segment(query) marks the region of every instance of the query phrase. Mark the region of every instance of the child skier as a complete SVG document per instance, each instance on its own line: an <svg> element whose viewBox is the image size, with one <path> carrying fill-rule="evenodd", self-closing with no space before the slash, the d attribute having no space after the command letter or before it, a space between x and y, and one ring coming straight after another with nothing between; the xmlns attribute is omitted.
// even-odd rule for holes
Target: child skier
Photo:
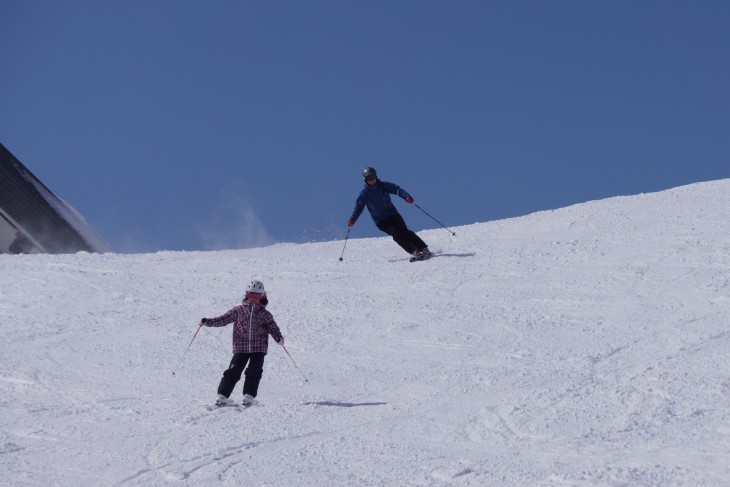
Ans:
<svg viewBox="0 0 730 487"><path fill-rule="evenodd" d="M246 367L243 390L243 405L248 406L253 404L262 375L265 356L268 348L268 335L270 334L279 345L284 345L284 339L271 313L264 308L268 302L263 283L257 280L252 280L247 286L242 304L233 308L223 315L216 318L203 318L200 324L210 327L221 327L234 322L233 335L233 355L229 367L224 372L217 390L216 405L226 405L229 398Z"/></svg>
<svg viewBox="0 0 730 487"><path fill-rule="evenodd" d="M406 224L391 200L390 193L403 198L408 204L413 204L414 200L404 189L395 184L379 180L375 168L367 167L361 172L365 182L365 186L358 196L354 210L348 222L348 227L352 227L359 217L366 206L377 227L382 231L392 236L393 240L412 256L411 261L420 260L430 257L431 253L423 240L414 232L407 228Z"/></svg>

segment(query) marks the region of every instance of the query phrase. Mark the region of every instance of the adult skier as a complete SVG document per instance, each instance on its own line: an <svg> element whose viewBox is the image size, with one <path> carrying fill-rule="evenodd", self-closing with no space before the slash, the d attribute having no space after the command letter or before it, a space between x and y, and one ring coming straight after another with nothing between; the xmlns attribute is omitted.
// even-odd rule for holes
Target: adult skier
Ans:
<svg viewBox="0 0 730 487"><path fill-rule="evenodd" d="M264 308L268 302L263 283L257 280L252 280L246 287L245 293L242 304L233 308L220 317L212 318L202 318L201 325L211 327L221 327L234 322L233 335L233 355L229 367L224 371L217 390L216 405L222 406L229 403L228 399L233 391L245 368L245 379L243 387L243 406L249 406L254 402L262 375L265 356L268 349L268 335L272 336L278 345L284 345L284 338L271 313Z"/></svg>
<svg viewBox="0 0 730 487"><path fill-rule="evenodd" d="M411 261L424 259L430 257L431 253L426 244L416 233L410 230L392 202L389 194L396 195L404 199L408 204L413 204L414 200L408 192L396 184L379 180L376 170L372 167L366 167L362 172L365 185L357 198L355 207L347 225L352 228L366 206L378 229L392 236L393 240L407 252L411 255Z"/></svg>

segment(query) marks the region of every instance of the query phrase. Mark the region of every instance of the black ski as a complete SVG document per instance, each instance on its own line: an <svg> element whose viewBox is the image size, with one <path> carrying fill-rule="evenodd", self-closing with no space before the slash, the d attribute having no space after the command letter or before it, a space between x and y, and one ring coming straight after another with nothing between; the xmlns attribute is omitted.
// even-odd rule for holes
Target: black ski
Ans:
<svg viewBox="0 0 730 487"><path fill-rule="evenodd" d="M429 254L419 254L418 256L414 256L410 257L409 261L412 262L427 260L433 256L435 254L431 253L427 253Z"/></svg>
<svg viewBox="0 0 730 487"><path fill-rule="evenodd" d="M220 404L204 405L205 409L212 411L223 408L231 408L235 409L240 412L258 403L258 401L255 401L249 404L243 404L239 403L231 402Z"/></svg>

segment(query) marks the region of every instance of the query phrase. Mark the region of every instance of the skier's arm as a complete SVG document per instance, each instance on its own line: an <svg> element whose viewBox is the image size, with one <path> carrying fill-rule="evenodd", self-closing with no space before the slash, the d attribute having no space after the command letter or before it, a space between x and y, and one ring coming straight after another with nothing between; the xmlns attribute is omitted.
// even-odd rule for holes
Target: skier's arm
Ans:
<svg viewBox="0 0 730 487"><path fill-rule="evenodd" d="M357 220L363 211L364 210L367 198L367 195L365 191L362 191L356 200L356 204L352 214L348 222L348 226L352 226L350 223L351 221L353 225Z"/></svg>
<svg viewBox="0 0 730 487"><path fill-rule="evenodd" d="M215 318L204 318L200 321L204 326L213 327L221 327L231 323L235 321L236 313L234 308L223 315Z"/></svg>
<svg viewBox="0 0 730 487"><path fill-rule="evenodd" d="M276 342L283 345L283 336L276 322L272 319L271 321L264 325L268 332Z"/></svg>
<svg viewBox="0 0 730 487"><path fill-rule="evenodd" d="M390 193L398 196L405 200L409 203L413 203L413 199L409 193L398 185L393 183L385 182L381 182L381 185Z"/></svg>

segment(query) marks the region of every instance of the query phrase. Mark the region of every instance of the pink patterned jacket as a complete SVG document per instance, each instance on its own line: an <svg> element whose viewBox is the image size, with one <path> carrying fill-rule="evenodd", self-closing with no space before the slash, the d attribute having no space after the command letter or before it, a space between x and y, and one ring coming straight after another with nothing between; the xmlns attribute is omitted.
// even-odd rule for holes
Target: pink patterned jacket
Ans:
<svg viewBox="0 0 730 487"><path fill-rule="evenodd" d="M234 322L233 335L233 353L268 353L268 338L269 334L278 342L282 336L281 332L273 318L272 314L261 305L248 302L233 308L220 317L203 319L203 325L210 327L222 327Z"/></svg>

